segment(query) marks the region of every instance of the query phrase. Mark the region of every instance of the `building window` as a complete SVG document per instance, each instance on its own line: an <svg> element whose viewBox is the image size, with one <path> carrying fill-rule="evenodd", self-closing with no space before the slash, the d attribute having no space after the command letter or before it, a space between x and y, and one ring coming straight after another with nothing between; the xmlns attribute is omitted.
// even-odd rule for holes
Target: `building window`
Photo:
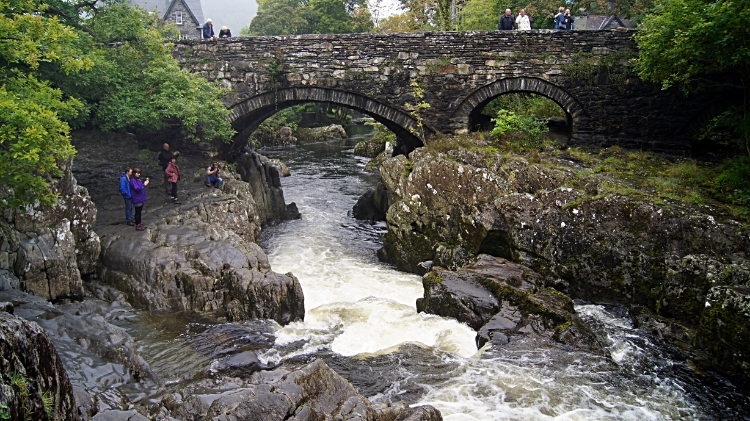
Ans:
<svg viewBox="0 0 750 421"><path fill-rule="evenodd" d="M182 11L176 11L175 14L175 21L177 25L181 25L183 24L182 15Z"/></svg>

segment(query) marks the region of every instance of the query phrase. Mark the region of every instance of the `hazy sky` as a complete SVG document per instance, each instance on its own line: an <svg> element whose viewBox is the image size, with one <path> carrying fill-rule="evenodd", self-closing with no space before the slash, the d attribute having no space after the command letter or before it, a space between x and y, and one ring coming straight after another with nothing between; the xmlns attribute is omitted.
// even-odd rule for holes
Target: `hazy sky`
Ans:
<svg viewBox="0 0 750 421"><path fill-rule="evenodd" d="M227 26L230 30L233 36L239 36L241 28L249 25L251 21L256 14L257 8L257 3L253 0L201 0L204 19L212 18L215 32L217 35L222 26Z"/></svg>

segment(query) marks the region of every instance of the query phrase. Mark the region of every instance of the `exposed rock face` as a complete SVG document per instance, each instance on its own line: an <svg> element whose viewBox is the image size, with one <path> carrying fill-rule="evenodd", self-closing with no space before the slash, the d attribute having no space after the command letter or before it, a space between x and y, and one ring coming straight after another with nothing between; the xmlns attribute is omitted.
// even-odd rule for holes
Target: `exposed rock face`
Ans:
<svg viewBox="0 0 750 421"><path fill-rule="evenodd" d="M247 182L254 199L257 204L257 214L260 219L262 225L273 223L286 219L286 207L281 186L280 178L281 174L279 168L271 162L268 158L254 152L241 155L237 158L237 171L243 181Z"/></svg>
<svg viewBox="0 0 750 421"><path fill-rule="evenodd" d="M571 299L552 288L544 288L542 276L528 268L503 259L482 254L474 262L455 272L436 267L423 277L424 297L417 300L417 310L453 318L466 324L478 331L477 340L478 348L490 341L496 346L503 346L516 335L534 335L590 350L600 351L601 347L592 333L576 314Z"/></svg>
<svg viewBox="0 0 750 421"><path fill-rule="evenodd" d="M386 143L382 141L372 140L360 142L355 145L354 152L355 155L371 158L375 158L381 153L385 151L386 147Z"/></svg>
<svg viewBox="0 0 750 421"><path fill-rule="evenodd" d="M337 124L333 124L324 127L306 128L301 128L296 131L300 142L321 142L336 139L342 139L348 137L348 136L343 126Z"/></svg>
<svg viewBox="0 0 750 421"><path fill-rule="evenodd" d="M353 216L357 219L375 221L384 221L386 217L386 213L390 202L389 197L390 192L386 190L382 183L378 183L377 188L371 188L363 195L359 198L353 209Z"/></svg>
<svg viewBox="0 0 750 421"><path fill-rule="evenodd" d="M186 396L170 395L163 399L162 405L169 410L174 417L187 421L208 419L299 420L321 420L338 419L367 421L384 420L437 421L443 420L440 414L434 407L426 406L409 408L404 405L384 406L373 405L355 390L353 386L337 374L321 361L317 360L298 369L279 368L273 371L255 373L243 387L229 390L210 390L216 387L209 382L205 385L210 392Z"/></svg>
<svg viewBox="0 0 750 421"><path fill-rule="evenodd" d="M72 163L68 161L59 165L63 171L62 178L52 180L51 189L60 194L60 202L54 207L31 206L23 210L5 209L3 228L0 232L0 272L6 273L6 279L17 279L18 282L5 283L3 288L16 287L47 299L52 300L68 297L78 297L83 294L81 274L89 274L95 271L100 251L99 237L93 229L97 213L97 209L89 197L87 189L78 185L71 171Z"/></svg>
<svg viewBox="0 0 750 421"><path fill-rule="evenodd" d="M0 387L0 405L4 406L0 413L7 414L11 420L79 420L72 387L62 363L46 332L35 323L30 323L11 314L0 312L0 376L2 376L2 387Z"/></svg>
<svg viewBox="0 0 750 421"><path fill-rule="evenodd" d="M291 176L291 175L290 171L285 163L278 159L270 159L270 162L277 167L282 177L286 177Z"/></svg>
<svg viewBox="0 0 750 421"><path fill-rule="evenodd" d="M559 159L545 166L518 159L488 166L469 152L449 159L417 149L408 158L401 156L390 158L381 167L382 182L397 200L387 211L388 230L379 256L405 270L420 273L419 262L434 261L435 265L455 269L469 263L471 255L483 253L521 263L551 280L550 284L573 297L608 302L639 304L662 316L670 317L696 329L693 343L708 351L713 361L728 371L750 376L750 349L747 342L750 314L747 310L750 293L750 266L747 253L750 248L750 231L719 210L674 200L657 203L640 195L609 193L613 186L631 187L627 182L603 176L591 179L576 188L576 172L584 169L571 161Z"/></svg>

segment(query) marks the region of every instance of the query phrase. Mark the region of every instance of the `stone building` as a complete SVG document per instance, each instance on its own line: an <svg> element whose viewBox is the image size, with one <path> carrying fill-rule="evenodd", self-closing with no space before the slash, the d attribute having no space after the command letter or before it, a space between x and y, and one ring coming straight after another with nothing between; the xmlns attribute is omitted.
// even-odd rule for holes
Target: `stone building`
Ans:
<svg viewBox="0 0 750 421"><path fill-rule="evenodd" d="M164 21L168 23L175 23L180 32L180 39L201 39L201 27L205 22L202 11L201 0L127 0L132 5L136 5L150 11L156 10Z"/></svg>

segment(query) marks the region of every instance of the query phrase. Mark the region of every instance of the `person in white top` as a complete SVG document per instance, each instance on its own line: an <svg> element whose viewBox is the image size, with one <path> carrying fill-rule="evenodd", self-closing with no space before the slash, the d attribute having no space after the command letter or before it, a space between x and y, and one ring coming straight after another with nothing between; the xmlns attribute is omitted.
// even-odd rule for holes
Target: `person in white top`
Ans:
<svg viewBox="0 0 750 421"><path fill-rule="evenodd" d="M525 14L525 9L521 9L520 12L519 16L516 18L516 22L518 30L529 30L531 29L529 16Z"/></svg>

